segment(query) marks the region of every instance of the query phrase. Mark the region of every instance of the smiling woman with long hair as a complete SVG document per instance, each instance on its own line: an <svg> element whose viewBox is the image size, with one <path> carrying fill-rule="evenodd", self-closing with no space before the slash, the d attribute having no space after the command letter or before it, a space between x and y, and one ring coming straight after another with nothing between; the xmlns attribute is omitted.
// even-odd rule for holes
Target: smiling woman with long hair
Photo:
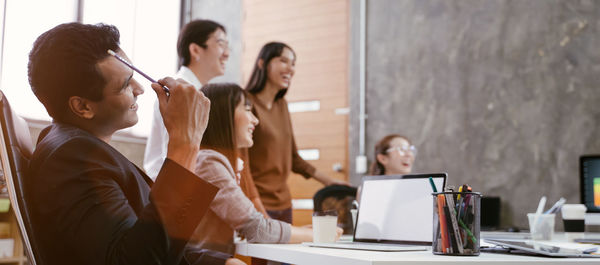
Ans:
<svg viewBox="0 0 600 265"><path fill-rule="evenodd" d="M256 61L249 81L245 89L249 92L248 96L254 104L254 113L261 121L254 134L255 145L249 149L249 156L251 173L267 213L273 218L292 223L291 197L290 190L287 184L287 179L291 171L300 174L306 178L314 178L325 185L340 184L348 185L345 181L338 180L321 173L299 156L292 129L290 116L286 101L284 97L289 87L295 72L296 53L287 45L280 42L270 42L263 46Z"/></svg>
<svg viewBox="0 0 600 265"><path fill-rule="evenodd" d="M233 240L234 230L250 242L271 243L296 243L312 240L312 229L291 226L289 223L267 218L256 209L253 204L243 192L240 186L241 173L244 167L243 162L240 158L240 149L251 147L253 143L252 134L259 121L251 112L251 105L244 92L237 84L207 84L201 90L211 102L209 121L203 136L197 160L197 175L206 181L218 187L219 191L210 206L210 210L205 215L195 232L192 243L210 249L234 254L235 247Z"/></svg>
<svg viewBox="0 0 600 265"><path fill-rule="evenodd" d="M374 161L371 166L370 173L372 175L390 175L409 174L411 173L417 150L415 146L411 144L410 140L406 137L398 134L390 134L378 141L374 149Z"/></svg>

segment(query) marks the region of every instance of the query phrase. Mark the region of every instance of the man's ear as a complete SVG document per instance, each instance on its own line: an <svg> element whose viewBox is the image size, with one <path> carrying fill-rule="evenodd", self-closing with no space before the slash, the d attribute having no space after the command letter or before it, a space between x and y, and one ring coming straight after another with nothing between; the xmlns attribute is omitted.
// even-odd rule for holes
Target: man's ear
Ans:
<svg viewBox="0 0 600 265"><path fill-rule="evenodd" d="M388 156L387 156L383 154L377 154L376 156L376 160L380 163L385 166L388 164L389 160Z"/></svg>
<svg viewBox="0 0 600 265"><path fill-rule="evenodd" d="M200 60L200 56L201 54L204 50L202 47L195 43L190 43L188 47L191 61L198 61Z"/></svg>
<svg viewBox="0 0 600 265"><path fill-rule="evenodd" d="M95 113L93 108L90 103L92 103L88 100L77 96L71 96L68 101L69 108L73 113L76 116L81 118L90 120L91 119L95 116Z"/></svg>

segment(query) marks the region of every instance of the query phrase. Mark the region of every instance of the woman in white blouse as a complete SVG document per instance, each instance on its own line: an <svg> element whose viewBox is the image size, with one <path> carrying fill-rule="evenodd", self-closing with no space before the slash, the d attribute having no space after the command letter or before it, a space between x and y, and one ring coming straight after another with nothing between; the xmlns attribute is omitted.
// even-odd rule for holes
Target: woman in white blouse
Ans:
<svg viewBox="0 0 600 265"><path fill-rule="evenodd" d="M205 85L201 91L211 100L211 107L208 125L203 137L197 161L197 175L220 189L210 207L209 211L202 220L195 232L192 242L204 248L230 253L234 253L235 247L233 242L234 230L250 242L271 243L296 243L308 241L312 241L312 229L304 227L296 227L284 222L267 218L255 209L254 205L244 194L239 185L243 163L240 157L240 148L247 148L253 145L252 134L259 121L252 113L250 101L246 97L242 88L235 84L227 83ZM341 236L341 228L337 233Z"/></svg>

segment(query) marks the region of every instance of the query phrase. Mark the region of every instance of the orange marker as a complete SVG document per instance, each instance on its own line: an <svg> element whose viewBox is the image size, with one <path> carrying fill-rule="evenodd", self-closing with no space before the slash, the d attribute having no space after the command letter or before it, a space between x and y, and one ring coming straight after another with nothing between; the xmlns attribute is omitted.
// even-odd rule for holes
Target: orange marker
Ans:
<svg viewBox="0 0 600 265"><path fill-rule="evenodd" d="M440 230L442 245L442 252L444 253L448 253L449 251L449 242L447 226L445 212L444 214L445 197L442 193L437 196L437 201L438 211Z"/></svg>

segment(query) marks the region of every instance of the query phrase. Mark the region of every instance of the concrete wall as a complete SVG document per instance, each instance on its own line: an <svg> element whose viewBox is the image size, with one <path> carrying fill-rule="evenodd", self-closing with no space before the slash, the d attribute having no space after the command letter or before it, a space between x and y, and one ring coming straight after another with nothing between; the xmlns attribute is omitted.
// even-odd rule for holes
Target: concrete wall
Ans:
<svg viewBox="0 0 600 265"><path fill-rule="evenodd" d="M419 150L414 168L415 172L448 172L450 185L469 184L485 195L502 197L502 225L527 227L526 213L535 211L540 196L546 195L550 204L562 196L572 203L579 203L578 156L588 153L600 153L600 1L559 1L537 0L521 1L499 0L467 0L455 1L433 0L380 0L367 2L367 153L371 162L374 143L387 133L400 133L410 137ZM351 121L350 161L356 153L357 141L357 119L354 114ZM357 100L351 98L352 114L357 113ZM350 86L352 97L357 95L357 84ZM353 16L351 25L355 31L358 16ZM356 60L352 60L350 70L356 71ZM357 44L353 44L352 55L357 56ZM352 8L359 6L353 1Z"/></svg>

